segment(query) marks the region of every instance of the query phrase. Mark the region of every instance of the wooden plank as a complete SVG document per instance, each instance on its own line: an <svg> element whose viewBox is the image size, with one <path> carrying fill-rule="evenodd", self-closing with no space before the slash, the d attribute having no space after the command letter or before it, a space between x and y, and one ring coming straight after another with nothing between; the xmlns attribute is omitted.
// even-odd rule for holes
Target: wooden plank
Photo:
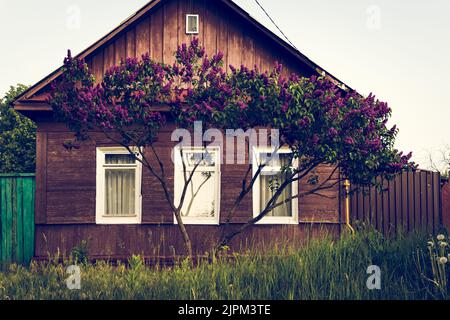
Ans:
<svg viewBox="0 0 450 320"><path fill-rule="evenodd" d="M371 213L370 214L371 209L370 202L370 189L369 187L365 187L363 193L364 197L363 204L364 211L363 209L363 221L366 223L370 223Z"/></svg>
<svg viewBox="0 0 450 320"><path fill-rule="evenodd" d="M357 193L357 212L359 222L364 220L364 203L363 188L360 188Z"/></svg>
<svg viewBox="0 0 450 320"><path fill-rule="evenodd" d="M433 188L433 204L434 226L433 231L434 233L438 232L438 230L442 225L440 210L440 194L441 190L440 183L440 174L436 172L434 172L433 174L432 172L433 182L432 184Z"/></svg>
<svg viewBox="0 0 450 320"><path fill-rule="evenodd" d="M115 60L114 58L115 65L120 65L121 61L126 58L126 36L127 35L123 34L116 40L115 47Z"/></svg>
<svg viewBox="0 0 450 320"><path fill-rule="evenodd" d="M382 189L376 189L375 193L376 197L376 214L377 220L376 218L377 226L377 230L380 230L378 231L383 232L383 193ZM378 180L381 185L382 183L382 181L380 177Z"/></svg>
<svg viewBox="0 0 450 320"><path fill-rule="evenodd" d="M115 48L115 46L114 41L106 46L104 53L104 71L105 73L114 66Z"/></svg>
<svg viewBox="0 0 450 320"><path fill-rule="evenodd" d="M420 213L421 217L421 223L420 227L424 230L427 230L427 181L426 172L420 172L420 187L421 211Z"/></svg>
<svg viewBox="0 0 450 320"><path fill-rule="evenodd" d="M216 16L214 3L209 4L205 8L203 16L203 43L209 58L217 53L217 28L218 20Z"/></svg>
<svg viewBox="0 0 450 320"><path fill-rule="evenodd" d="M194 35L200 40L201 45L204 45L205 37L205 30L204 26L205 22L205 8L206 4L210 1L206 0L193 0L192 3L192 13L194 14L198 14L200 18L199 21L199 31L198 35Z"/></svg>
<svg viewBox="0 0 450 320"><path fill-rule="evenodd" d="M433 232L434 226L433 204L433 177L431 172L427 171L426 173L427 181L427 224L429 232Z"/></svg>
<svg viewBox="0 0 450 320"><path fill-rule="evenodd" d="M390 219L389 212L389 196L388 192L389 188L389 181L385 178L383 181L383 191L382 195L383 209L383 233L386 235L390 234L389 233L389 217Z"/></svg>
<svg viewBox="0 0 450 320"><path fill-rule="evenodd" d="M414 227L416 230L420 230L421 226L421 184L420 173L415 172L414 175Z"/></svg>
<svg viewBox="0 0 450 320"><path fill-rule="evenodd" d="M136 57L136 43L135 34L135 30L134 28L127 31L126 36L126 57Z"/></svg>
<svg viewBox="0 0 450 320"><path fill-rule="evenodd" d="M6 230L5 239L6 237L5 246L5 253L6 259L3 261L8 264L12 262L12 243L13 245L12 236L13 224L12 201L12 183L11 178L7 178L4 185L5 191L5 221Z"/></svg>
<svg viewBox="0 0 450 320"><path fill-rule="evenodd" d="M46 224L47 194L47 133L38 130L36 138L37 143L36 148L37 149L36 154L37 154L36 161L36 190L35 213L35 220L36 224Z"/></svg>
<svg viewBox="0 0 450 320"><path fill-rule="evenodd" d="M408 186L408 228L409 232L414 230L415 222L415 192L414 173L412 172L408 172L407 174Z"/></svg>
<svg viewBox="0 0 450 320"><path fill-rule="evenodd" d="M439 187L437 190L438 190L438 204L437 202L438 208L438 212L439 224L440 222L439 228L443 227L445 226L444 222L444 218L443 201L443 193L445 185L445 184L442 179L441 173L438 173L438 177L435 179L439 180L436 182Z"/></svg>
<svg viewBox="0 0 450 320"><path fill-rule="evenodd" d="M11 209L10 210L11 227L10 231L10 235L11 243L10 242L11 250L11 262L16 261L17 257L16 258L17 240L17 201L16 178L14 177L15 178L10 178L8 179L11 185L10 196L9 201Z"/></svg>
<svg viewBox="0 0 450 320"><path fill-rule="evenodd" d="M404 231L408 231L408 227L409 223L408 218L408 209L409 204L408 199L408 178L407 173L402 173L401 176L401 186L402 186L401 190L402 194L401 198L402 206L401 205L402 228Z"/></svg>
<svg viewBox="0 0 450 320"><path fill-rule="evenodd" d="M163 62L163 44L165 35L164 32L164 12L163 7L156 9L152 16L151 23L151 28L153 35L150 40L151 40L151 46L150 50L152 59L158 62Z"/></svg>
<svg viewBox="0 0 450 320"><path fill-rule="evenodd" d="M136 25L136 36L135 40L136 44L136 55L139 59L143 55L147 53L150 53L150 19L151 18L147 17L143 19Z"/></svg>
<svg viewBox="0 0 450 320"><path fill-rule="evenodd" d="M19 178L15 178L16 185L15 187L16 197L15 201L16 205L16 211L15 209L16 217L15 216L16 224L16 244L15 257L15 261L22 263L24 262L24 235L23 228L24 224L23 213L24 209L23 196L24 189L23 188L23 181L27 178L23 178L17 177Z"/></svg>
<svg viewBox="0 0 450 320"><path fill-rule="evenodd" d="M228 27L228 63L236 68L240 68L242 61L243 34L243 32L241 28L241 24L236 22L235 24L229 24Z"/></svg>
<svg viewBox="0 0 450 320"><path fill-rule="evenodd" d="M396 231L396 198L395 194L396 190L396 182L395 178L390 181L389 186L389 221L390 229L389 227L390 234L394 234Z"/></svg>
<svg viewBox="0 0 450 320"><path fill-rule="evenodd" d="M372 187L368 190L370 190L369 197L369 216L370 222L376 229L377 227L377 196L376 194L377 192L375 187Z"/></svg>
<svg viewBox="0 0 450 320"><path fill-rule="evenodd" d="M192 13L192 1L178 0L178 44L180 45L184 43L188 45L194 36L186 34L186 15Z"/></svg>
<svg viewBox="0 0 450 320"><path fill-rule="evenodd" d="M242 54L243 64L250 69L253 69L255 65L255 49L254 38L252 34L245 33L243 36L244 36L243 41L243 45L242 50L243 50Z"/></svg>
<svg viewBox="0 0 450 320"><path fill-rule="evenodd" d="M278 59L275 53L273 48L270 47L265 45L266 42L263 39L261 43L262 49L260 52L261 67L261 71L265 72L269 72L273 71L275 64L275 63Z"/></svg>
<svg viewBox="0 0 450 320"><path fill-rule="evenodd" d="M397 175L395 178L395 216L396 232L403 232L402 225L402 214L401 216L402 208L402 179L401 175Z"/></svg>
<svg viewBox="0 0 450 320"><path fill-rule="evenodd" d="M351 193L350 195L350 199L351 217L352 221L356 221L358 220L357 213L357 202L358 196L357 198L356 193ZM346 191L345 186L342 186L342 197L344 203L345 201L345 195ZM345 214L345 202L344 205L344 211L343 211Z"/></svg>
<svg viewBox="0 0 450 320"><path fill-rule="evenodd" d="M164 6L164 14L163 33L164 31L163 40L163 63L168 64L173 64L175 60L175 56L174 56L178 46L178 6L176 1L168 1Z"/></svg>
<svg viewBox="0 0 450 320"><path fill-rule="evenodd" d="M225 16L223 15L219 15L218 20L219 20L217 25L218 31L217 39L218 45L217 43L218 50L222 51L224 54L224 58L223 58L225 70L229 70L228 65L228 24Z"/></svg>
<svg viewBox="0 0 450 320"><path fill-rule="evenodd" d="M34 210L35 188L35 183L33 178L25 178L23 181L23 220L23 236L24 246L23 248L24 252L23 256L24 258L24 263L28 264L31 260L34 255L34 226Z"/></svg>
<svg viewBox="0 0 450 320"><path fill-rule="evenodd" d="M94 76L97 83L99 83L102 81L104 73L104 50L101 49L94 55L92 59L93 63L92 68L92 72Z"/></svg>
<svg viewBox="0 0 450 320"><path fill-rule="evenodd" d="M0 264L1 262L0 267L6 260L6 234L7 230L6 221L6 197L5 182L7 178L3 177L0 177Z"/></svg>
<svg viewBox="0 0 450 320"><path fill-rule="evenodd" d="M388 196L389 206L389 234L393 234L395 231L395 180L390 180L389 183L388 187L388 191L389 197Z"/></svg>

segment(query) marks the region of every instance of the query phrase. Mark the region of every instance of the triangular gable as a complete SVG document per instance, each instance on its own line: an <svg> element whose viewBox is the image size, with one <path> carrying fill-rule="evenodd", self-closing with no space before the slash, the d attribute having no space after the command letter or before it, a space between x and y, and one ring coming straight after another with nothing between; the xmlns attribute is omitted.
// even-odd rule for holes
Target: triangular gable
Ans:
<svg viewBox="0 0 450 320"><path fill-rule="evenodd" d="M249 15L248 13L233 2L229 0L209 0L208 5L213 1L223 4L233 12L237 16L248 24L252 25L261 35L269 39L270 43L267 45L275 45L283 51L285 55L290 56L289 60L302 65L311 74L326 74L336 82L344 86L338 79L325 72L324 70L300 52ZM19 111L51 111L51 107L46 102L46 94L41 94L48 89L49 84L61 75L61 68L59 68L45 78L34 85L25 92L16 98L14 102L15 109ZM142 19L147 15L150 15L164 4L175 0L153 0L147 4L123 22L115 29L75 57L84 59L91 58L94 53L99 50Z"/></svg>

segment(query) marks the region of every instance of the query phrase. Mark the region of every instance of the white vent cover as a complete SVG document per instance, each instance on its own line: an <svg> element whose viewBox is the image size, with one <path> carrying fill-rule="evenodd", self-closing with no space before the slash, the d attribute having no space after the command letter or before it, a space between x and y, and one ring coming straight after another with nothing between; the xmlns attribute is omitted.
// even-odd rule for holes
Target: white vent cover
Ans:
<svg viewBox="0 0 450 320"><path fill-rule="evenodd" d="M199 32L199 15L193 14L187 14L186 17L186 34L198 34Z"/></svg>

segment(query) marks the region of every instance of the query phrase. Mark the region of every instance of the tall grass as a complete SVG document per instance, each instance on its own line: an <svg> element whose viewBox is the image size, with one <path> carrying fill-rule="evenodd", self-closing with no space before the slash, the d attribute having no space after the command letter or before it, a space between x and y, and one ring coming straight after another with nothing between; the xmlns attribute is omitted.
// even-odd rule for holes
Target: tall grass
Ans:
<svg viewBox="0 0 450 320"><path fill-rule="evenodd" d="M105 262L100 262L93 265L85 263L81 265L81 290L68 290L66 286L66 265L74 263L68 260L65 264L51 263L32 263L30 267L10 266L8 271L0 274L0 299L161 299L165 300L182 299L234 299L267 300L286 299L314 300L323 299L426 299L442 297L433 294L433 284L425 279L432 274L427 259L427 235L417 234L400 237L394 240L387 239L373 230L359 231L355 236L348 235L336 240L329 238L313 240L301 248L277 248L266 254L250 253L243 255L234 255L233 259L218 258L211 263L202 262L193 268L186 262L171 268L161 268L146 266L142 259L135 257L131 258L128 264L113 265ZM369 265L377 265L381 268L382 290L369 290L365 284L369 276L366 272Z"/></svg>

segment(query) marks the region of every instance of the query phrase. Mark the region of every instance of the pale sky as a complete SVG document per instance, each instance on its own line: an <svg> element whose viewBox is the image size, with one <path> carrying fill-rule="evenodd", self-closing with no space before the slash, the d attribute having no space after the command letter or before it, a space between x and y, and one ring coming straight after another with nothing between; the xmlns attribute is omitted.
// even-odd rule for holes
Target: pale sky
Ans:
<svg viewBox="0 0 450 320"><path fill-rule="evenodd" d="M393 109L393 122L401 128L396 145L401 150L414 152L414 159L426 169L428 152L433 152L437 161L441 151L450 145L450 0L413 1L399 0L259 0L285 33L300 51L344 82L365 95L372 92L382 100L387 101ZM19 83L32 85L60 66L68 48L78 53L106 34L137 10L148 2L147 0L0 0L0 95L6 92L10 86ZM271 29L276 30L253 0L234 0L258 20ZM79 14L79 21L71 19Z"/></svg>

